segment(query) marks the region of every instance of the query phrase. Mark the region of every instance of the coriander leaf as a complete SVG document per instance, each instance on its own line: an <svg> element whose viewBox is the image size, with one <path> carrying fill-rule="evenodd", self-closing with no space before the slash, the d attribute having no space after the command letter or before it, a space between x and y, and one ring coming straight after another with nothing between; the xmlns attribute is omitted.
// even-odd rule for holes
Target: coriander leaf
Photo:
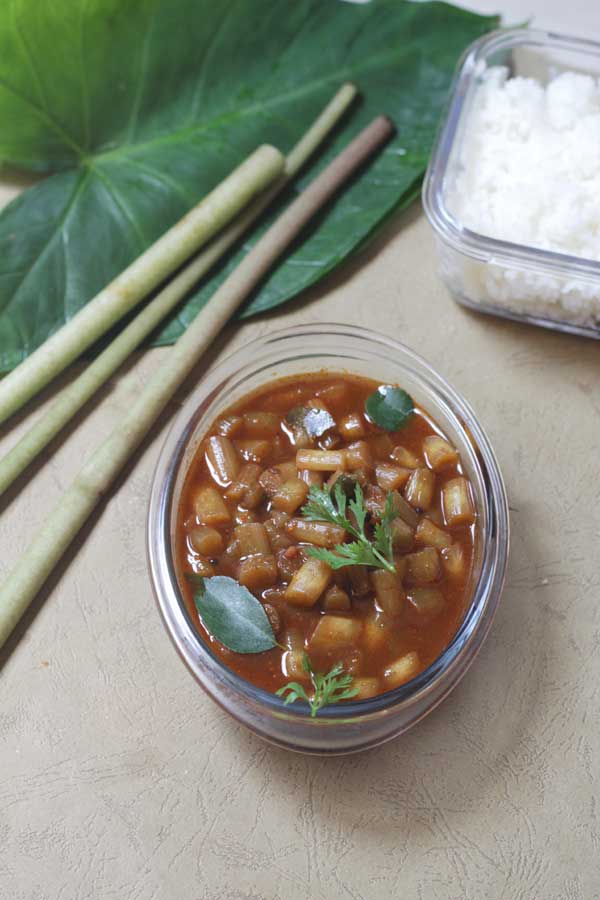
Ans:
<svg viewBox="0 0 600 900"><path fill-rule="evenodd" d="M301 512L304 517L312 521L326 521L340 526L354 534L355 530L352 524L345 515L346 498L341 489L335 490L333 494L326 488L322 488L312 485L309 490L308 501L302 508Z"/></svg>
<svg viewBox="0 0 600 900"><path fill-rule="evenodd" d="M394 431L404 427L414 413L414 404L410 395L400 388L388 385L382 385L366 399L365 407L368 417L378 426L389 431Z"/></svg>
<svg viewBox="0 0 600 900"><path fill-rule="evenodd" d="M380 521L374 526L374 544L377 550L387 559L393 559L393 540L392 523L398 514L395 510L394 496L388 492L385 503L384 511Z"/></svg>
<svg viewBox="0 0 600 900"><path fill-rule="evenodd" d="M311 717L315 717L318 711L325 706L333 704L345 699L350 699L358 694L358 689L351 687L353 679L351 675L343 673L343 665L337 662L327 674L318 673L314 671L308 654L304 653L302 664L304 671L309 675L313 689L313 694L310 698L303 686L296 682L290 682L276 691L276 696L285 697L284 704L288 705L298 699L304 700L309 704L311 711Z"/></svg>
<svg viewBox="0 0 600 900"><path fill-rule="evenodd" d="M324 548L312 547L305 548L308 555L327 563L334 570L350 566L369 566L381 568L388 568L388 566L383 566L380 558L376 556L371 546L361 541L356 541L348 543L336 545L333 551Z"/></svg>
<svg viewBox="0 0 600 900"><path fill-rule="evenodd" d="M307 504L300 511L307 518L314 521L327 521L342 527L356 540L336 545L334 551L315 547L306 548L307 555L325 562L335 569L353 565L370 566L395 571L392 550L392 537L391 526L393 506L393 497L390 493L386 499L386 506L381 522L375 527L375 540L371 542L365 531L367 511L364 502L364 495L359 482L355 486L354 498L348 502L348 507L354 518L356 525L346 515L347 499L343 487L336 482L332 493L325 488L310 487Z"/></svg>
<svg viewBox="0 0 600 900"><path fill-rule="evenodd" d="M442 3L376 2L356 4L319 0L159 0L57 0L42 2L0 2L0 161L39 172L58 172L15 199L0 218L0 368L8 371L67 320L260 144L268 141L287 153L345 80L357 81L363 98L312 163L265 219L180 307L155 337L155 344L174 342L287 201L307 184L377 114L384 110L394 119L398 134L321 216L319 222L270 273L242 314L251 315L276 307L324 276L367 240L381 221L416 198L456 63L466 46L499 23L497 18L483 17Z"/></svg>
<svg viewBox="0 0 600 900"><path fill-rule="evenodd" d="M298 699L304 700L310 704L310 700L303 686L297 682L290 682L277 690L276 695L283 698L285 695L284 706L294 702Z"/></svg>
<svg viewBox="0 0 600 900"><path fill-rule="evenodd" d="M246 654L263 652L277 646L272 627L262 605L249 590L231 578L224 576L205 577L193 596L196 608L207 631L221 643L234 652Z"/></svg>

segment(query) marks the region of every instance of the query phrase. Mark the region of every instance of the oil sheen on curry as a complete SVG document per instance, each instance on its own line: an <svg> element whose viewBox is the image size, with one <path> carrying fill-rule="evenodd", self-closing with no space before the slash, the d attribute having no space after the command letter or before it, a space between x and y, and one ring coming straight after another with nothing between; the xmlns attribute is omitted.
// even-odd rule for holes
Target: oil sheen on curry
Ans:
<svg viewBox="0 0 600 900"><path fill-rule="evenodd" d="M316 697L315 673L335 673L345 690L325 692L323 702L367 699L408 682L440 656L457 631L470 598L469 587L477 528L472 490L455 449L425 411L415 406L405 391L354 375L323 372L274 381L229 408L208 430L187 473L178 511L175 544L178 577L189 609L204 640L227 666L256 686L301 702ZM224 645L210 629L195 596L217 575L215 582L239 590L256 606L272 636L271 648L257 652L236 652ZM285 688L291 681L303 692Z"/></svg>

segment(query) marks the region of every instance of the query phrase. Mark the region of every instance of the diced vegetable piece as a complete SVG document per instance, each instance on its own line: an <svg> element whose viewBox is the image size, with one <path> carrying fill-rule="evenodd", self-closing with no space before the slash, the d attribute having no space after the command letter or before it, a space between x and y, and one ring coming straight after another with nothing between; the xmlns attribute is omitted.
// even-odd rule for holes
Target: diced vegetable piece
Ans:
<svg viewBox="0 0 600 900"><path fill-rule="evenodd" d="M272 504L273 508L283 511L291 515L304 503L308 495L309 487L305 482L295 477L293 480L285 481L276 492L272 495Z"/></svg>
<svg viewBox="0 0 600 900"><path fill-rule="evenodd" d="M219 527L230 522L230 514L227 506L221 495L216 488L210 487L203 487L197 491L193 501L195 514L202 524Z"/></svg>
<svg viewBox="0 0 600 900"><path fill-rule="evenodd" d="M272 450L271 442L265 439L251 439L247 440L239 440L235 441L236 448L245 460L260 463L268 457Z"/></svg>
<svg viewBox="0 0 600 900"><path fill-rule="evenodd" d="M401 518L399 517L392 521L391 526L393 545L393 549L401 551L408 551L413 547L415 532L413 528Z"/></svg>
<svg viewBox="0 0 600 900"><path fill-rule="evenodd" d="M408 593L408 600L414 610L418 612L420 616L428 620L433 618L441 613L445 605L445 600L442 592L438 588L425 587L421 588L415 588Z"/></svg>
<svg viewBox="0 0 600 900"><path fill-rule="evenodd" d="M235 515L235 525L242 525L258 521L256 515L250 510L238 508Z"/></svg>
<svg viewBox="0 0 600 900"><path fill-rule="evenodd" d="M384 460L388 460L393 449L393 443L389 434L379 434L371 437L369 442L372 452L377 459Z"/></svg>
<svg viewBox="0 0 600 900"><path fill-rule="evenodd" d="M244 463L239 471L236 480L226 489L225 496L247 509L254 509L262 500L264 496L264 491L259 481L262 471L261 467L255 463Z"/></svg>
<svg viewBox="0 0 600 900"><path fill-rule="evenodd" d="M358 674L362 665L362 653L361 649L351 648L348 650L340 652L340 658L345 672L354 676Z"/></svg>
<svg viewBox="0 0 600 900"><path fill-rule="evenodd" d="M365 507L370 514L376 518L381 518L385 509L386 496L385 492L377 485L368 484L365 489L364 493Z"/></svg>
<svg viewBox="0 0 600 900"><path fill-rule="evenodd" d="M412 651L392 663L384 672L384 677L387 688L393 688L397 687L413 678L417 674L420 664L419 658L417 653Z"/></svg>
<svg viewBox="0 0 600 900"><path fill-rule="evenodd" d="M296 541L310 543L317 546L326 547L332 547L345 541L347 536L346 531L339 526L327 522L311 521L300 518L291 519L286 532Z"/></svg>
<svg viewBox="0 0 600 900"><path fill-rule="evenodd" d="M304 646L304 638L301 631L294 627L290 627L286 632L283 641L286 647L291 650L303 650Z"/></svg>
<svg viewBox="0 0 600 900"><path fill-rule="evenodd" d="M193 528L189 532L189 541L194 551L209 558L214 557L224 551L224 540L223 536L218 530L213 527L205 525L201 525Z"/></svg>
<svg viewBox="0 0 600 900"><path fill-rule="evenodd" d="M393 506L395 513L408 524L411 528L416 529L419 519L418 515L412 507L399 493L394 491L392 492Z"/></svg>
<svg viewBox="0 0 600 900"><path fill-rule="evenodd" d="M423 452L427 463L432 470L438 471L449 465L455 464L458 459L458 452L450 443L443 438L437 435L429 435L423 439Z"/></svg>
<svg viewBox="0 0 600 900"><path fill-rule="evenodd" d="M284 585L280 585L265 589L262 593L262 597L265 602L279 604L285 600L284 595L285 589Z"/></svg>
<svg viewBox="0 0 600 900"><path fill-rule="evenodd" d="M404 494L408 503L416 509L425 510L429 509L432 503L435 486L435 476L431 470L424 468L417 468L413 472L406 486Z"/></svg>
<svg viewBox="0 0 600 900"><path fill-rule="evenodd" d="M456 544L446 549L442 550L442 559L445 572L451 578L457 580L466 577L467 565L463 549L460 545Z"/></svg>
<svg viewBox="0 0 600 900"><path fill-rule="evenodd" d="M370 591L370 584L367 569L363 566L351 566L344 570L347 575L351 594L358 598L366 596Z"/></svg>
<svg viewBox="0 0 600 900"><path fill-rule="evenodd" d="M272 467L264 470L258 479L259 483L268 497L272 497L282 485L283 481L283 476L277 467Z"/></svg>
<svg viewBox="0 0 600 900"><path fill-rule="evenodd" d="M278 570L275 558L271 555L256 555L247 557L241 561L239 568L239 573L238 578L239 582L250 590L261 590L269 587L275 584L278 579Z"/></svg>
<svg viewBox="0 0 600 900"><path fill-rule="evenodd" d="M271 554L271 547L265 526L261 523L249 523L235 527L232 536L238 541L239 547L239 555L242 557L258 554L262 554L267 555Z"/></svg>
<svg viewBox="0 0 600 900"><path fill-rule="evenodd" d="M357 441L347 447L346 452L346 466L349 470L364 469L371 469L373 466L373 460L370 448L366 441Z"/></svg>
<svg viewBox="0 0 600 900"><path fill-rule="evenodd" d="M421 583L430 583L438 580L440 576L440 568L439 557L436 549L432 547L428 547L420 551L410 554L406 557L408 569L408 575L413 581Z"/></svg>
<svg viewBox="0 0 600 900"><path fill-rule="evenodd" d="M285 549L291 546L293 542L287 533L287 525L289 521L289 517L286 513L278 511L273 511L270 518L263 523L268 535L273 550Z"/></svg>
<svg viewBox="0 0 600 900"><path fill-rule="evenodd" d="M323 484L323 476L320 472L302 469L299 474L301 478L307 485L321 487Z"/></svg>
<svg viewBox="0 0 600 900"><path fill-rule="evenodd" d="M280 423L279 417L273 413L267 412L257 411L244 413L243 418L246 435L250 438L270 438L276 435L279 429Z"/></svg>
<svg viewBox="0 0 600 900"><path fill-rule="evenodd" d="M325 614L319 620L308 642L309 649L325 649L353 644L358 638L362 630L362 623L355 619Z"/></svg>
<svg viewBox="0 0 600 900"><path fill-rule="evenodd" d="M229 438L233 438L242 432L244 423L242 418L238 416L233 415L222 418L217 427L220 434Z"/></svg>
<svg viewBox="0 0 600 900"><path fill-rule="evenodd" d="M381 611L390 616L396 616L402 613L404 606L404 595L402 589L401 581L396 574L383 569L377 569L370 573L371 584L375 594L377 604Z"/></svg>
<svg viewBox="0 0 600 900"><path fill-rule="evenodd" d="M215 567L209 560L202 556L197 556L190 560L194 573L195 574L204 577L211 577L215 575Z"/></svg>
<svg viewBox="0 0 600 900"><path fill-rule="evenodd" d="M240 461L233 444L226 436L213 436L208 439L206 446L205 457L213 479L221 486L226 487L231 484L237 476L240 466Z"/></svg>
<svg viewBox="0 0 600 900"><path fill-rule="evenodd" d="M280 614L276 608L272 603L264 602L263 607L276 638L279 638L282 628L282 623Z"/></svg>
<svg viewBox="0 0 600 900"><path fill-rule="evenodd" d="M421 465L421 460L405 447L401 446L395 446L391 452L391 459L399 465L406 468L415 469Z"/></svg>
<svg viewBox="0 0 600 900"><path fill-rule="evenodd" d="M397 490L405 485L412 473L411 469L400 467L387 463L378 463L375 468L375 477L378 484L384 491L388 491Z"/></svg>
<svg viewBox="0 0 600 900"><path fill-rule="evenodd" d="M284 481L292 480L299 477L299 475L295 462L291 461L277 464L275 468L280 474L283 482Z"/></svg>
<svg viewBox="0 0 600 900"><path fill-rule="evenodd" d="M450 547L453 542L452 537L445 531L437 526L428 518L423 518L419 523L415 535L415 539L417 543L427 546L434 547L440 550Z"/></svg>
<svg viewBox="0 0 600 900"><path fill-rule="evenodd" d="M401 583L403 581L406 575L408 566L406 556L402 556L394 555L394 564L397 576Z"/></svg>
<svg viewBox="0 0 600 900"><path fill-rule="evenodd" d="M286 590L285 595L286 600L293 605L310 607L316 603L331 581L332 575L330 567L320 560L309 558L294 575Z"/></svg>
<svg viewBox="0 0 600 900"><path fill-rule="evenodd" d="M354 700L368 699L376 695L379 691L379 679L374 677L355 677L352 683L352 687L357 690Z"/></svg>
<svg viewBox="0 0 600 900"><path fill-rule="evenodd" d="M330 432L318 440L317 444L320 449L325 450L334 450L341 446L342 442L342 439L340 435L334 432Z"/></svg>
<svg viewBox="0 0 600 900"><path fill-rule="evenodd" d="M277 550L277 563L279 572L282 579L287 582L291 581L292 577L302 566L306 558L304 552L297 546L292 544L288 547Z"/></svg>
<svg viewBox="0 0 600 900"><path fill-rule="evenodd" d="M464 477L457 477L447 482L444 486L442 492L442 503L444 515L446 523L449 527L460 525L471 524L474 520L475 516L468 483Z"/></svg>
<svg viewBox="0 0 600 900"><path fill-rule="evenodd" d="M379 616L372 619L367 619L364 624L363 631L363 645L369 654L374 654L382 650L387 643L392 632L383 619Z"/></svg>
<svg viewBox="0 0 600 900"><path fill-rule="evenodd" d="M290 679L296 681L309 679L309 674L304 670L303 663L304 651L301 649L293 649L284 653L282 660L282 666L284 674Z"/></svg>
<svg viewBox="0 0 600 900"><path fill-rule="evenodd" d="M346 450L340 450L328 451L308 449L298 449L296 456L296 465L297 469L307 469L313 471L334 471L337 469L346 470Z"/></svg>
<svg viewBox="0 0 600 900"><path fill-rule="evenodd" d="M351 413L340 420L338 424L338 429L343 438L347 441L355 441L365 436L365 423L362 415L355 413Z"/></svg>
<svg viewBox="0 0 600 900"><path fill-rule="evenodd" d="M290 389L280 392L271 398L270 405L276 409L284 413L302 402L304 398L313 393L310 388L300 387L294 387Z"/></svg>
<svg viewBox="0 0 600 900"><path fill-rule="evenodd" d="M331 404L342 403L348 398L349 386L346 382L336 382L318 389L316 393L318 397Z"/></svg>
<svg viewBox="0 0 600 900"><path fill-rule="evenodd" d="M346 611L350 610L351 606L350 598L346 591L338 585L334 584L329 587L326 591L323 598L323 607L327 612L342 611Z"/></svg>

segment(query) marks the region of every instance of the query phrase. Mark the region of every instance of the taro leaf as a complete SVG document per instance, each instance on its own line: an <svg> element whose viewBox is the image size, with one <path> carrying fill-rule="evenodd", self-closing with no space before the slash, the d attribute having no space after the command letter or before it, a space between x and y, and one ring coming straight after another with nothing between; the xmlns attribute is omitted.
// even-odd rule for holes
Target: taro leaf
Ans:
<svg viewBox="0 0 600 900"><path fill-rule="evenodd" d="M365 408L370 419L378 426L389 431L394 431L403 427L407 424L414 411L413 399L401 388L383 385L366 399Z"/></svg>
<svg viewBox="0 0 600 900"><path fill-rule="evenodd" d="M286 416L286 421L297 431L304 431L309 437L314 438L321 437L328 431L335 427L335 421L327 410L323 409L309 407L297 406L290 410Z"/></svg>
<svg viewBox="0 0 600 900"><path fill-rule="evenodd" d="M233 579L225 576L214 576L203 579L203 584L196 587L194 601L199 614L207 631L226 647L235 652L245 654L258 653L271 649L277 645L271 625L262 605L248 590Z"/></svg>
<svg viewBox="0 0 600 900"><path fill-rule="evenodd" d="M378 0L359 5L333 0L111 0L57 0L42 2L0 2L0 161L31 170L57 173L20 196L0 215L0 371L14 367L184 213L260 143L271 142L287 152L344 80L357 81L364 99L282 203L311 178L376 114L387 112L397 125L397 136L328 210L249 302L245 315L276 307L332 269L368 237L386 215L416 195L455 63L467 44L497 24L496 18L484 18L444 4ZM156 342L167 343L178 337L235 261L235 253L164 327ZM259 227L242 249L256 242Z"/></svg>

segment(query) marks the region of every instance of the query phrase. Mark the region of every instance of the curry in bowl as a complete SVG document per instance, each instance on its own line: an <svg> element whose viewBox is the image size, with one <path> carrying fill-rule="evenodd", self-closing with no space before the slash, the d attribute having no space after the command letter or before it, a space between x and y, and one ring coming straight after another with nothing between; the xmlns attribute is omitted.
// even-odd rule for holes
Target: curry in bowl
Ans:
<svg viewBox="0 0 600 900"><path fill-rule="evenodd" d="M470 601L469 583L477 532L477 518L470 485L457 452L425 410L419 409L402 389L358 376L324 372L271 382L225 411L209 428L188 471L178 509L175 552L180 585L202 637L222 661L244 679L291 702L307 702L313 714L326 703L366 699L402 685L429 666L452 641Z"/></svg>

